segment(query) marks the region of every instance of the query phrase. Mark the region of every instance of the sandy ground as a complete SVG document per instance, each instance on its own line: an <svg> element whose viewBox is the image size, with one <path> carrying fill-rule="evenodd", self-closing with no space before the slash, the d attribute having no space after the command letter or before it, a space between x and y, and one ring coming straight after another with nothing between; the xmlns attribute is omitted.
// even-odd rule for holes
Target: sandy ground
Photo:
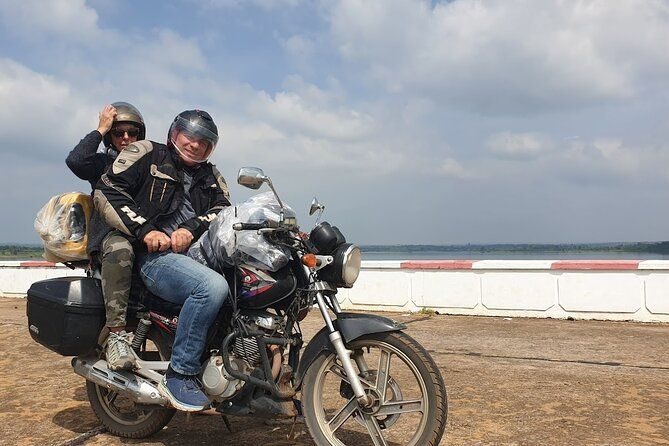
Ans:
<svg viewBox="0 0 669 446"><path fill-rule="evenodd" d="M407 331L430 351L442 372L449 395L449 421L441 445L669 445L669 325L587 321L574 321L393 314L393 318L409 323ZM228 432L220 416L178 414L166 428L152 438L140 441L119 439L103 432L87 401L83 380L71 371L70 360L51 352L32 341L28 332L24 299L0 299L0 445L197 445L201 444L270 445L313 445L304 426L269 426L262 419L230 418L233 432ZM322 326L318 314L313 312L308 318L305 332L312 333Z"/></svg>

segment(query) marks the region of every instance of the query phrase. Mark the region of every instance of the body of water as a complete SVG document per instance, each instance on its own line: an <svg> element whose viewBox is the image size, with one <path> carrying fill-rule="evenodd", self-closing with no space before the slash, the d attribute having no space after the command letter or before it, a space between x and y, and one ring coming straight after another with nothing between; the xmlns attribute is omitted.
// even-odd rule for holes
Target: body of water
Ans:
<svg viewBox="0 0 669 446"><path fill-rule="evenodd" d="M669 259L669 254L617 252L539 252L500 252L452 251L445 252L441 251L402 252L392 251L363 251L362 260L495 260L593 260L638 260Z"/></svg>

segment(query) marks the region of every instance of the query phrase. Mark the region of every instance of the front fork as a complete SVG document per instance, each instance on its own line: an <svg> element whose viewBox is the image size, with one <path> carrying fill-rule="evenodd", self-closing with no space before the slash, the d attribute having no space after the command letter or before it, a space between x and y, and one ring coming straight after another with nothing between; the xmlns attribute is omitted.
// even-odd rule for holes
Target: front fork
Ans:
<svg viewBox="0 0 669 446"><path fill-rule="evenodd" d="M328 311L322 291L317 291L316 296L317 303L326 325L329 332L329 337L330 341L334 347L337 355L341 362L355 396L359 404L364 407L369 407L373 402L372 398L365 392L359 377L354 368L352 356L353 352L347 349L344 343L341 335L339 331L335 329L333 322ZM334 305L338 305L337 299L332 299Z"/></svg>

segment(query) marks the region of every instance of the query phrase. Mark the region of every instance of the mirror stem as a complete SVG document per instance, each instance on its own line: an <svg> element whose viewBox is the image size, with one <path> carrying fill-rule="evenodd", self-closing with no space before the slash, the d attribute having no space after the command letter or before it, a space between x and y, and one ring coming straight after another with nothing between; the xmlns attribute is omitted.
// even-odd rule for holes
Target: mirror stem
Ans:
<svg viewBox="0 0 669 446"><path fill-rule="evenodd" d="M265 177L265 180L271 189L275 196L283 212L284 206L275 189L269 177Z"/></svg>

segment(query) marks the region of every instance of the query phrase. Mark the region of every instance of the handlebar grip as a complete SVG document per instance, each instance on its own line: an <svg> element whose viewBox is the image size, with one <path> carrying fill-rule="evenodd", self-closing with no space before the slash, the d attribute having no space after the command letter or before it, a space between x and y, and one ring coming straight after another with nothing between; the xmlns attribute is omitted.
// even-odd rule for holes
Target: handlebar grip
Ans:
<svg viewBox="0 0 669 446"><path fill-rule="evenodd" d="M237 231L246 230L257 230L262 229L268 227L266 222L262 222L264 223L234 223L232 227L233 227L233 229Z"/></svg>

